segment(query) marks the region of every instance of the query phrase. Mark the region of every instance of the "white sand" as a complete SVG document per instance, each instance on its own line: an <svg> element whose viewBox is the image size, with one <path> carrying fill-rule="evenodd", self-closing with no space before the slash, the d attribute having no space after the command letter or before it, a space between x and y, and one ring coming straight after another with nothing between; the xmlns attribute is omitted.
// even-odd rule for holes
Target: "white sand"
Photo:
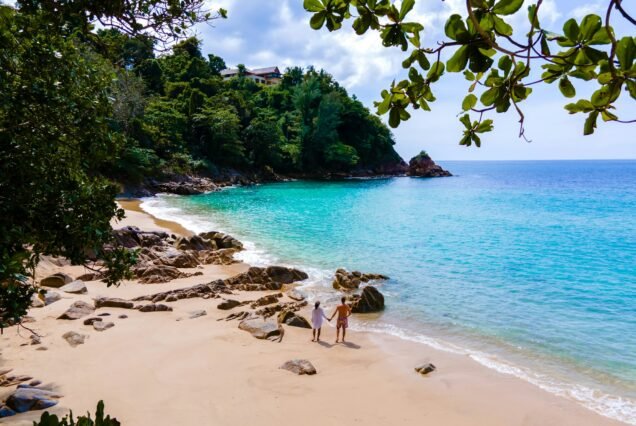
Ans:
<svg viewBox="0 0 636 426"><path fill-rule="evenodd" d="M204 275L161 284L148 285L126 282L118 288L107 288L100 282L88 282L89 294L80 296L65 295L64 299L49 306L30 310L36 322L28 324L43 335L42 344L48 351L36 351L37 346L19 346L29 341L27 332L9 328L0 339L0 367L13 367L15 373L28 375L54 385L64 396L52 411L57 413L93 411L98 400L104 399L107 413L116 417L125 425L319 425L363 424L368 425L556 425L614 425L621 424L598 415L565 398L555 396L519 379L490 370L463 356L437 351L425 345L403 341L389 336L351 332L348 337L349 345L333 345L335 329L328 325L323 328L323 344L311 343L311 330L287 327L284 341L280 343L258 340L237 328L238 322L215 321L231 312L217 310L218 299L187 299L172 303L174 312L142 313L134 310L101 309L96 313L109 312L115 327L100 333L80 321L64 321L55 319L76 299L90 300L98 295L127 298L205 282L242 272L247 265L239 264L231 266L205 266ZM316 376L298 376L277 367L293 358L309 359L319 371ZM165 225L138 211L130 211L125 224L161 230ZM70 329L89 336L85 344L72 349L61 336ZM31 412L4 419L3 423L30 425L42 412ZM421 377L412 370L423 361L433 362L438 369L427 377ZM57 267L43 264L46 273L62 268L78 276L82 268ZM188 312L204 308L209 315L188 320ZM232 298L255 300L264 293L240 293ZM175 232L180 228L170 225L169 232ZM128 319L118 319L119 314L128 314Z"/></svg>

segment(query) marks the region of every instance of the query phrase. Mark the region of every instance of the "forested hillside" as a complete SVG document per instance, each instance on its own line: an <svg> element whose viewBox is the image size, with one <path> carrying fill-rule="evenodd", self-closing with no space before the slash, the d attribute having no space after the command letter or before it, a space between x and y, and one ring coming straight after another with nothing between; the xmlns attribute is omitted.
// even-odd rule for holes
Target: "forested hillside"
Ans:
<svg viewBox="0 0 636 426"><path fill-rule="evenodd" d="M326 71L306 70L296 67L287 69L279 85L263 85L241 75L227 80L222 79L219 72L226 67L224 60L214 55L202 56L198 39L190 38L175 45L169 54L155 56L151 42L140 38L131 38L114 30L99 31L100 49L117 69L113 92L114 104L113 119L115 127L125 138L124 149L116 162L114 178L129 181L138 181L145 177L188 173L214 175L224 168L253 173L266 170L270 173L316 175L328 172L343 172L384 168L402 161L393 148L394 141L388 128L359 101L351 96Z"/></svg>

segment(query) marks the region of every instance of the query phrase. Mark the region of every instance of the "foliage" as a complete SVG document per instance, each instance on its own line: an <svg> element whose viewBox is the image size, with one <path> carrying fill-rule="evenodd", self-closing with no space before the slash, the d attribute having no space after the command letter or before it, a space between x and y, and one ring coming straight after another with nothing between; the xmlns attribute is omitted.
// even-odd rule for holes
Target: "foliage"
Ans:
<svg viewBox="0 0 636 426"><path fill-rule="evenodd" d="M336 31L349 19L356 34L361 35L370 30L379 31L384 47L398 47L408 53L402 64L408 71L408 78L393 84L381 93L382 100L376 103L378 114L389 114L389 124L393 127L410 118L409 107L430 111L430 103L435 101L433 87L446 73L462 73L469 84L468 94L462 102L462 110L467 113L459 118L465 128L460 144L481 146L480 134L493 130L492 119L483 119L486 112L505 113L512 106L520 118L520 136L524 136L524 117L520 104L530 96L534 85L558 83L559 91L567 98L575 98L576 92L572 78L597 86L590 99L581 99L564 107L570 114L583 113L588 115L584 127L584 135L593 133L599 116L605 121L632 122L636 120L620 120L615 112L615 103L623 93L636 100L636 37L616 35L611 23L618 12L632 25L636 25L636 20L625 11L620 0L609 0L604 20L591 13L578 22L573 18L567 20L559 34L540 24L542 0L533 3L522 0L467 0L465 13L451 15L445 23L446 39L433 46L423 46L421 40L423 24L408 20L416 0L403 0L398 4L390 0L304 0L304 8L312 14L310 26L316 30L326 26L329 31ZM528 34L517 34L507 20L523 7L526 3L529 30ZM478 120L470 120L469 111L478 114ZM444 62L440 59L443 52L449 58Z"/></svg>
<svg viewBox="0 0 636 426"><path fill-rule="evenodd" d="M154 146L148 147L149 135L160 134L162 129L152 125L152 113L146 121L146 87L163 91L163 74L155 67L154 40L167 41L181 36L190 24L214 17L202 13L203 1L141 1L132 3L119 1L75 2L52 0L25 0L17 2L16 8L0 5L0 159L0 328L20 323L35 292L35 268L42 255L62 256L77 264L102 271L108 286L131 277L130 266L136 262L136 253L116 246L111 233L110 219L122 219L124 212L114 203L119 187L110 178L131 163L136 167L127 173L154 173L159 159ZM92 33L94 22L106 23L106 29Z"/></svg>
<svg viewBox="0 0 636 426"><path fill-rule="evenodd" d="M111 419L110 415L104 417L104 405L103 401L99 401L96 411L95 420L92 419L90 413L85 416L78 417L77 420L74 420L72 411L67 415L60 419L56 415L52 415L47 412L44 412L41 417L39 422L33 422L33 426L120 426L121 423L114 418Z"/></svg>

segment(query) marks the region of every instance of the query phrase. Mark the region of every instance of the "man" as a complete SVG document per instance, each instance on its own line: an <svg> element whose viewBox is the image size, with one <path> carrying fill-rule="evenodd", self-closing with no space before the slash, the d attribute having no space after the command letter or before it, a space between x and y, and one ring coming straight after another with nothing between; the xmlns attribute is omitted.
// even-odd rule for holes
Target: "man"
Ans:
<svg viewBox="0 0 636 426"><path fill-rule="evenodd" d="M339 343L339 338L341 328L342 330L342 343L345 343L346 329L348 326L348 318L351 314L351 310L349 306L345 302L346 298L342 296L341 301L341 305L337 306L335 311L329 319L330 322L336 314L338 314L337 323L337 330L336 343Z"/></svg>

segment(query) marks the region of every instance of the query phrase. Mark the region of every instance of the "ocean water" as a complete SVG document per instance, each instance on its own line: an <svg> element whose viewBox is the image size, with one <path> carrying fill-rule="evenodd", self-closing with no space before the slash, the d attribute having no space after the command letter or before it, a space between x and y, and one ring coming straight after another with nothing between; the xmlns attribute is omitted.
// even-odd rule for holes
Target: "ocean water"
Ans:
<svg viewBox="0 0 636 426"><path fill-rule="evenodd" d="M636 425L636 161L548 161L544 162L443 162L455 177L433 179L399 178L329 182L293 182L234 188L214 193L190 197L162 195L144 200L143 208L158 217L175 220L196 231L224 230L247 242L248 250L241 256L251 264L279 263L304 268L311 276L302 289L312 298L321 298L328 306L339 297L331 288L331 278L336 267L386 274L392 279L379 285L386 298L387 310L379 316L354 318L353 329L387 333L469 356L488 367L522 378L550 392L570 398L599 413Z"/></svg>

